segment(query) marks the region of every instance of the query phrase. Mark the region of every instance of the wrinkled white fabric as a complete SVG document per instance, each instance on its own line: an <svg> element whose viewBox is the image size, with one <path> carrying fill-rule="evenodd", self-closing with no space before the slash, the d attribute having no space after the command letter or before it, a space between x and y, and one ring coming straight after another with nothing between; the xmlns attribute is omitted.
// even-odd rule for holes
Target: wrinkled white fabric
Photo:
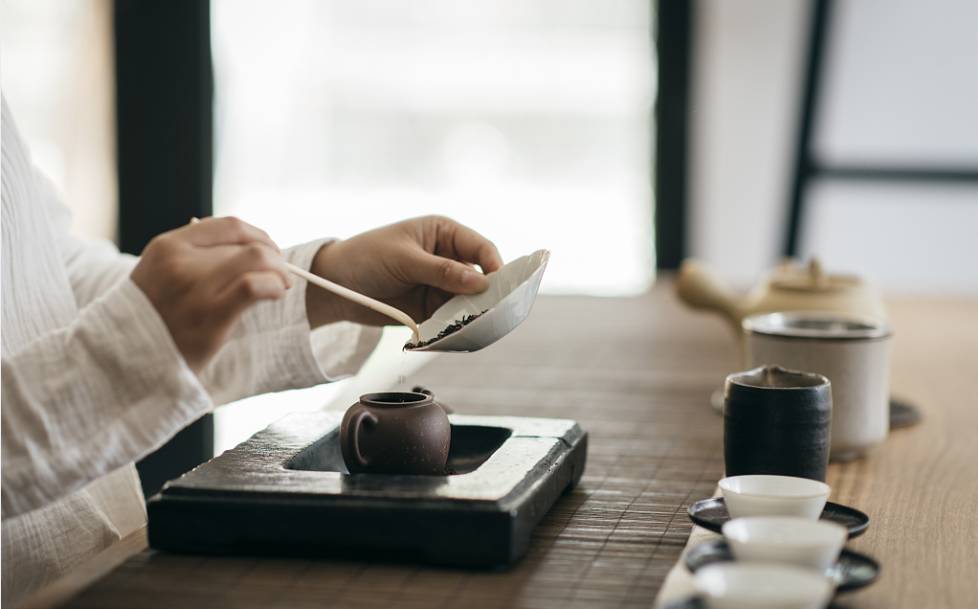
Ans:
<svg viewBox="0 0 978 609"><path fill-rule="evenodd" d="M186 366L160 316L128 275L137 258L120 254L111 244L84 242L68 235L69 216L46 180L35 171L4 99L2 105L2 286L2 490L2 603L10 602L58 576L145 523L144 503L133 463L218 404L259 393L314 385L354 373L376 345L380 330L343 322L311 332L305 309L305 282L297 282L284 299L252 307L200 379ZM308 269L323 240L286 250L290 262Z"/></svg>

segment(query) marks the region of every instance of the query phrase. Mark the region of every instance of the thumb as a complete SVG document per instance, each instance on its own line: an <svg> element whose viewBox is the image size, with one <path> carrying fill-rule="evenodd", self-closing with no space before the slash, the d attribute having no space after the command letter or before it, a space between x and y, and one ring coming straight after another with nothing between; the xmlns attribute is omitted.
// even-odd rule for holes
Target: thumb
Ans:
<svg viewBox="0 0 978 609"><path fill-rule="evenodd" d="M466 264L447 258L423 252L413 259L410 271L410 280L437 288L455 294L472 294L479 293L488 288L488 280L485 276Z"/></svg>

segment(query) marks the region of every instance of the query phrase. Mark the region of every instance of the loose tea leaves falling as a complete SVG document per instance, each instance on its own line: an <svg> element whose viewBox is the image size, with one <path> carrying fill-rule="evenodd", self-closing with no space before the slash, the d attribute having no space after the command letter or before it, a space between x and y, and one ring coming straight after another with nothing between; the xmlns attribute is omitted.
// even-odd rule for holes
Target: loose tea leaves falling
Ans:
<svg viewBox="0 0 978 609"><path fill-rule="evenodd" d="M405 349L418 349L429 345L460 330L467 325L487 312L488 308L479 313L467 315L449 325L438 333L438 335L430 339L421 341L414 343L409 342L405 345Z"/></svg>

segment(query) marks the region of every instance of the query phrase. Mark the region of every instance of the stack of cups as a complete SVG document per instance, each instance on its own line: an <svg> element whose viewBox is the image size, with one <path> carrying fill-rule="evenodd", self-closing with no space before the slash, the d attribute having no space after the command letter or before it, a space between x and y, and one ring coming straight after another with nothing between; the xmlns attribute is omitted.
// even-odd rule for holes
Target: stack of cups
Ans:
<svg viewBox="0 0 978 609"><path fill-rule="evenodd" d="M749 370L728 376L724 388L724 443L726 476L720 485L731 520L721 528L736 562L709 565L695 572L696 588L710 609L742 607L790 609L823 609L830 601L835 588L830 574L849 533L841 525L818 519L831 489L824 483L829 459L846 460L861 456L885 439L889 426L889 374L890 330L883 324L830 313L793 312L756 315L742 321Z"/></svg>

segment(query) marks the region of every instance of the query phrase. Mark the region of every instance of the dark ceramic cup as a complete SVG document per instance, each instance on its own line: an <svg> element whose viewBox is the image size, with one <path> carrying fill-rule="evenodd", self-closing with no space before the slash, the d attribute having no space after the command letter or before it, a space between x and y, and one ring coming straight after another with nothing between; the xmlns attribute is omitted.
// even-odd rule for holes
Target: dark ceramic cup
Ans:
<svg viewBox="0 0 978 609"><path fill-rule="evenodd" d="M350 473L371 473L437 475L445 475L451 437L451 428L446 412L430 394L409 392L366 393L345 412L340 431L340 446L344 461Z"/></svg>
<svg viewBox="0 0 978 609"><path fill-rule="evenodd" d="M830 381L822 375L790 370L775 366L764 366L731 375L726 378L724 408L724 446L726 475L770 474L808 478L824 482L830 449L832 402Z"/></svg>

